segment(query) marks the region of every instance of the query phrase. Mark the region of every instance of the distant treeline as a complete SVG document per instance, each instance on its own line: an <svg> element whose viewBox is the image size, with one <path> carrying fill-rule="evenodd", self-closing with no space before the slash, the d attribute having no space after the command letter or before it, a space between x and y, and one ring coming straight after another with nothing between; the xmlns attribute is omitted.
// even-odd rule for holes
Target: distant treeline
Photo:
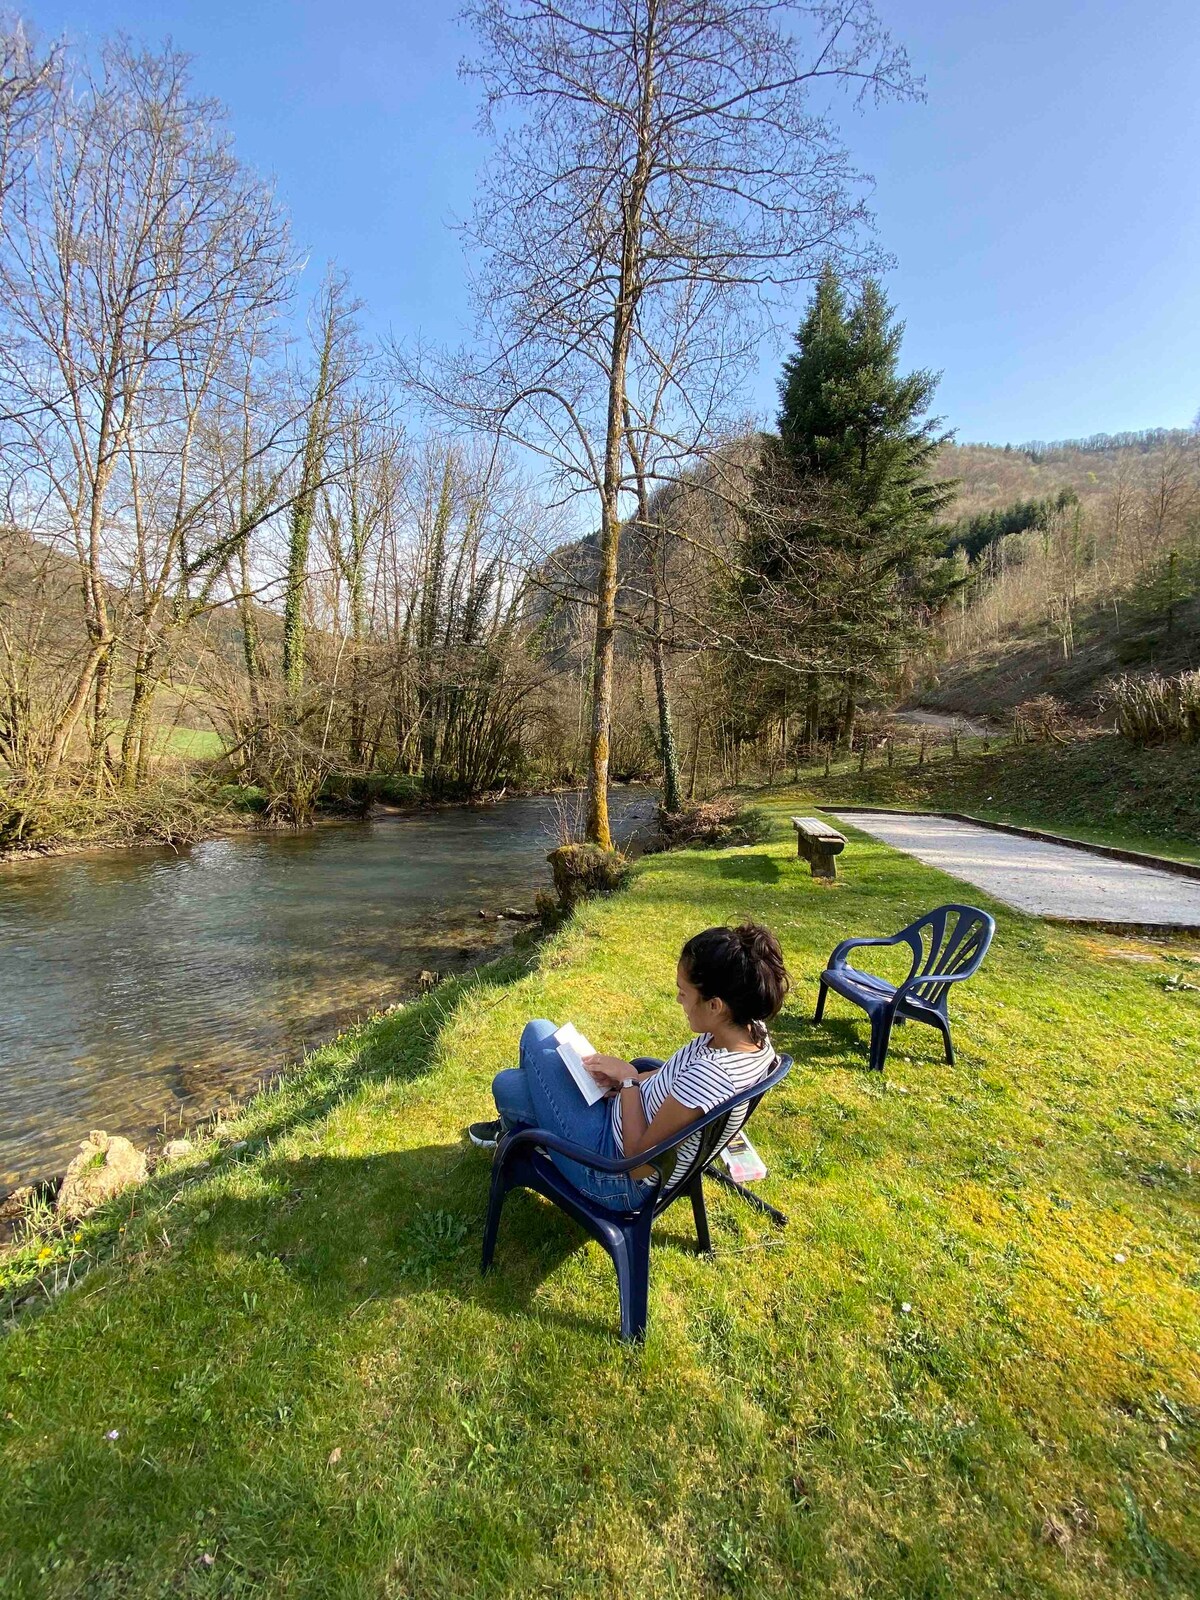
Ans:
<svg viewBox="0 0 1200 1600"><path fill-rule="evenodd" d="M1113 434L1099 433L1087 437L1052 441L1032 440L1019 445L988 445L984 447L1002 449L1007 453L1021 454L1035 460L1073 452L1089 454L1106 454L1119 450L1130 449L1147 452L1161 447L1184 443L1193 437L1193 430L1183 429L1153 428L1139 431L1127 431Z"/></svg>

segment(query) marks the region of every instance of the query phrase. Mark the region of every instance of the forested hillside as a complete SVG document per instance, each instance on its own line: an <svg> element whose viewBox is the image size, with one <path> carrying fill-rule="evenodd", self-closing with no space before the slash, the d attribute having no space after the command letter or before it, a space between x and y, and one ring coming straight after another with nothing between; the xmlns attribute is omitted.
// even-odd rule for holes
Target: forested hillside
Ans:
<svg viewBox="0 0 1200 1600"><path fill-rule="evenodd" d="M1105 685L1116 673L1176 672L1200 666L1200 434L1182 430L1153 431L1023 447L944 445L939 465L960 482L951 536L964 580L941 625L941 656L931 658L917 696L922 703L954 710L1001 713L1034 694L1053 693L1084 715L1099 711Z"/></svg>
<svg viewBox="0 0 1200 1600"><path fill-rule="evenodd" d="M958 481L958 495L954 509L956 517L969 517L978 512L1003 508L1020 501L1055 495L1064 487L1073 488L1085 504L1102 498L1118 484L1150 474L1181 449L1189 446L1196 435L1190 430L1160 428L1119 434L1099 434L1083 439L1049 442L1032 441L1025 444L947 443L941 447L938 460L939 472Z"/></svg>

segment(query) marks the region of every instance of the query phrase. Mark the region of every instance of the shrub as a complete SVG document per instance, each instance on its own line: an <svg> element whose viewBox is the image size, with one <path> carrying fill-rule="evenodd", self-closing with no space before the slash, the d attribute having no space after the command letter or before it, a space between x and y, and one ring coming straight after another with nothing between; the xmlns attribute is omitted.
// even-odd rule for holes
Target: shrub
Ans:
<svg viewBox="0 0 1200 1600"><path fill-rule="evenodd" d="M1053 695L1043 694L1022 702L1015 707L1013 713L1013 734L1015 743L1038 742L1064 742L1070 733L1066 707Z"/></svg>
<svg viewBox="0 0 1200 1600"><path fill-rule="evenodd" d="M1136 744L1147 745L1177 740L1189 743L1200 742L1200 671L1188 671L1169 678L1153 672L1144 676L1122 675L1108 684L1102 698L1103 706L1115 714L1117 733Z"/></svg>
<svg viewBox="0 0 1200 1600"><path fill-rule="evenodd" d="M572 843L559 846L548 854L560 906L568 912L582 900L596 894L614 892L625 883L629 870L629 862L619 851L602 849L598 844Z"/></svg>
<svg viewBox="0 0 1200 1600"><path fill-rule="evenodd" d="M227 783L219 786L214 793L215 803L233 810L261 813L266 809L268 798L265 790L255 785L234 783Z"/></svg>
<svg viewBox="0 0 1200 1600"><path fill-rule="evenodd" d="M86 791L71 788L47 795L30 794L13 785L0 790L0 850L23 848L47 849L85 839L98 843L123 844L154 842L177 846L189 844L206 837L212 826L211 798L199 790L162 781L130 794L120 790L98 797Z"/></svg>
<svg viewBox="0 0 1200 1600"><path fill-rule="evenodd" d="M720 797L709 801L688 804L675 814L659 809L659 825L668 848L759 843L769 836L771 824L768 814L761 808L743 805L736 797Z"/></svg>

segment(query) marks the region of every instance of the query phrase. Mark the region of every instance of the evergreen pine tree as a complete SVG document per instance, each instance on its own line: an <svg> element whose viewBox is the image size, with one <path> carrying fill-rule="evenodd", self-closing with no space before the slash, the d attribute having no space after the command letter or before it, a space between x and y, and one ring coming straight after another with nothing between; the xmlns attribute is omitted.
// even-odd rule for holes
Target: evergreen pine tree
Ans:
<svg viewBox="0 0 1200 1600"><path fill-rule="evenodd" d="M760 511L747 543L747 562L778 596L782 589L803 590L807 602L800 646L815 664L808 683L808 737L815 738L821 700L837 685L839 737L848 742L862 683L887 676L954 582L954 566L943 559L947 534L937 517L953 498L954 484L932 476L934 455L945 437L927 414L938 376L923 370L901 376L897 367L903 331L877 282L868 280L851 306L832 267L825 267L781 377L777 436L765 441L759 484Z"/></svg>

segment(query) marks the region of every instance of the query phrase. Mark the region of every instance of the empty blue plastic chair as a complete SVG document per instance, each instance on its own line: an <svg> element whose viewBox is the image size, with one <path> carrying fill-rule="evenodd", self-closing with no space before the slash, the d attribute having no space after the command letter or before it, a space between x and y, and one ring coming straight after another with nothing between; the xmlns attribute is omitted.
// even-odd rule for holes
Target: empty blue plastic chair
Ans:
<svg viewBox="0 0 1200 1600"><path fill-rule="evenodd" d="M889 938L851 938L836 946L821 977L814 1024L822 1021L827 993L830 989L867 1011L871 1025L869 1065L872 1070L883 1070L894 1024L908 1020L924 1022L938 1028L943 1037L947 1063L955 1064L947 1011L948 987L975 974L989 947L996 925L986 912L965 905L949 904L939 907ZM899 986L848 965L846 958L855 947L892 946L903 943L911 947L913 958L909 975Z"/></svg>
<svg viewBox="0 0 1200 1600"><path fill-rule="evenodd" d="M623 1340L642 1340L647 1326L651 1230L654 1219L683 1194L690 1196L700 1251L711 1254L712 1248L702 1185L705 1172L738 1129L744 1126L764 1095L782 1080L793 1064L789 1056L780 1056L769 1075L721 1104L671 1138L639 1154L621 1159L609 1159L540 1128L517 1129L501 1138L494 1158L488 1211L484 1231L481 1270L485 1273L491 1268L502 1206L509 1191L520 1186L540 1193L569 1214L605 1248L616 1266L620 1301L620 1330ZM624 1174L649 1164L657 1169L644 1204L634 1212L615 1212L580 1192L548 1157L552 1151L598 1171ZM677 1172L673 1158L678 1146L699 1132L701 1141L691 1162ZM662 1063L642 1057L633 1064L644 1068ZM735 1115L744 1107L747 1113L740 1119Z"/></svg>

